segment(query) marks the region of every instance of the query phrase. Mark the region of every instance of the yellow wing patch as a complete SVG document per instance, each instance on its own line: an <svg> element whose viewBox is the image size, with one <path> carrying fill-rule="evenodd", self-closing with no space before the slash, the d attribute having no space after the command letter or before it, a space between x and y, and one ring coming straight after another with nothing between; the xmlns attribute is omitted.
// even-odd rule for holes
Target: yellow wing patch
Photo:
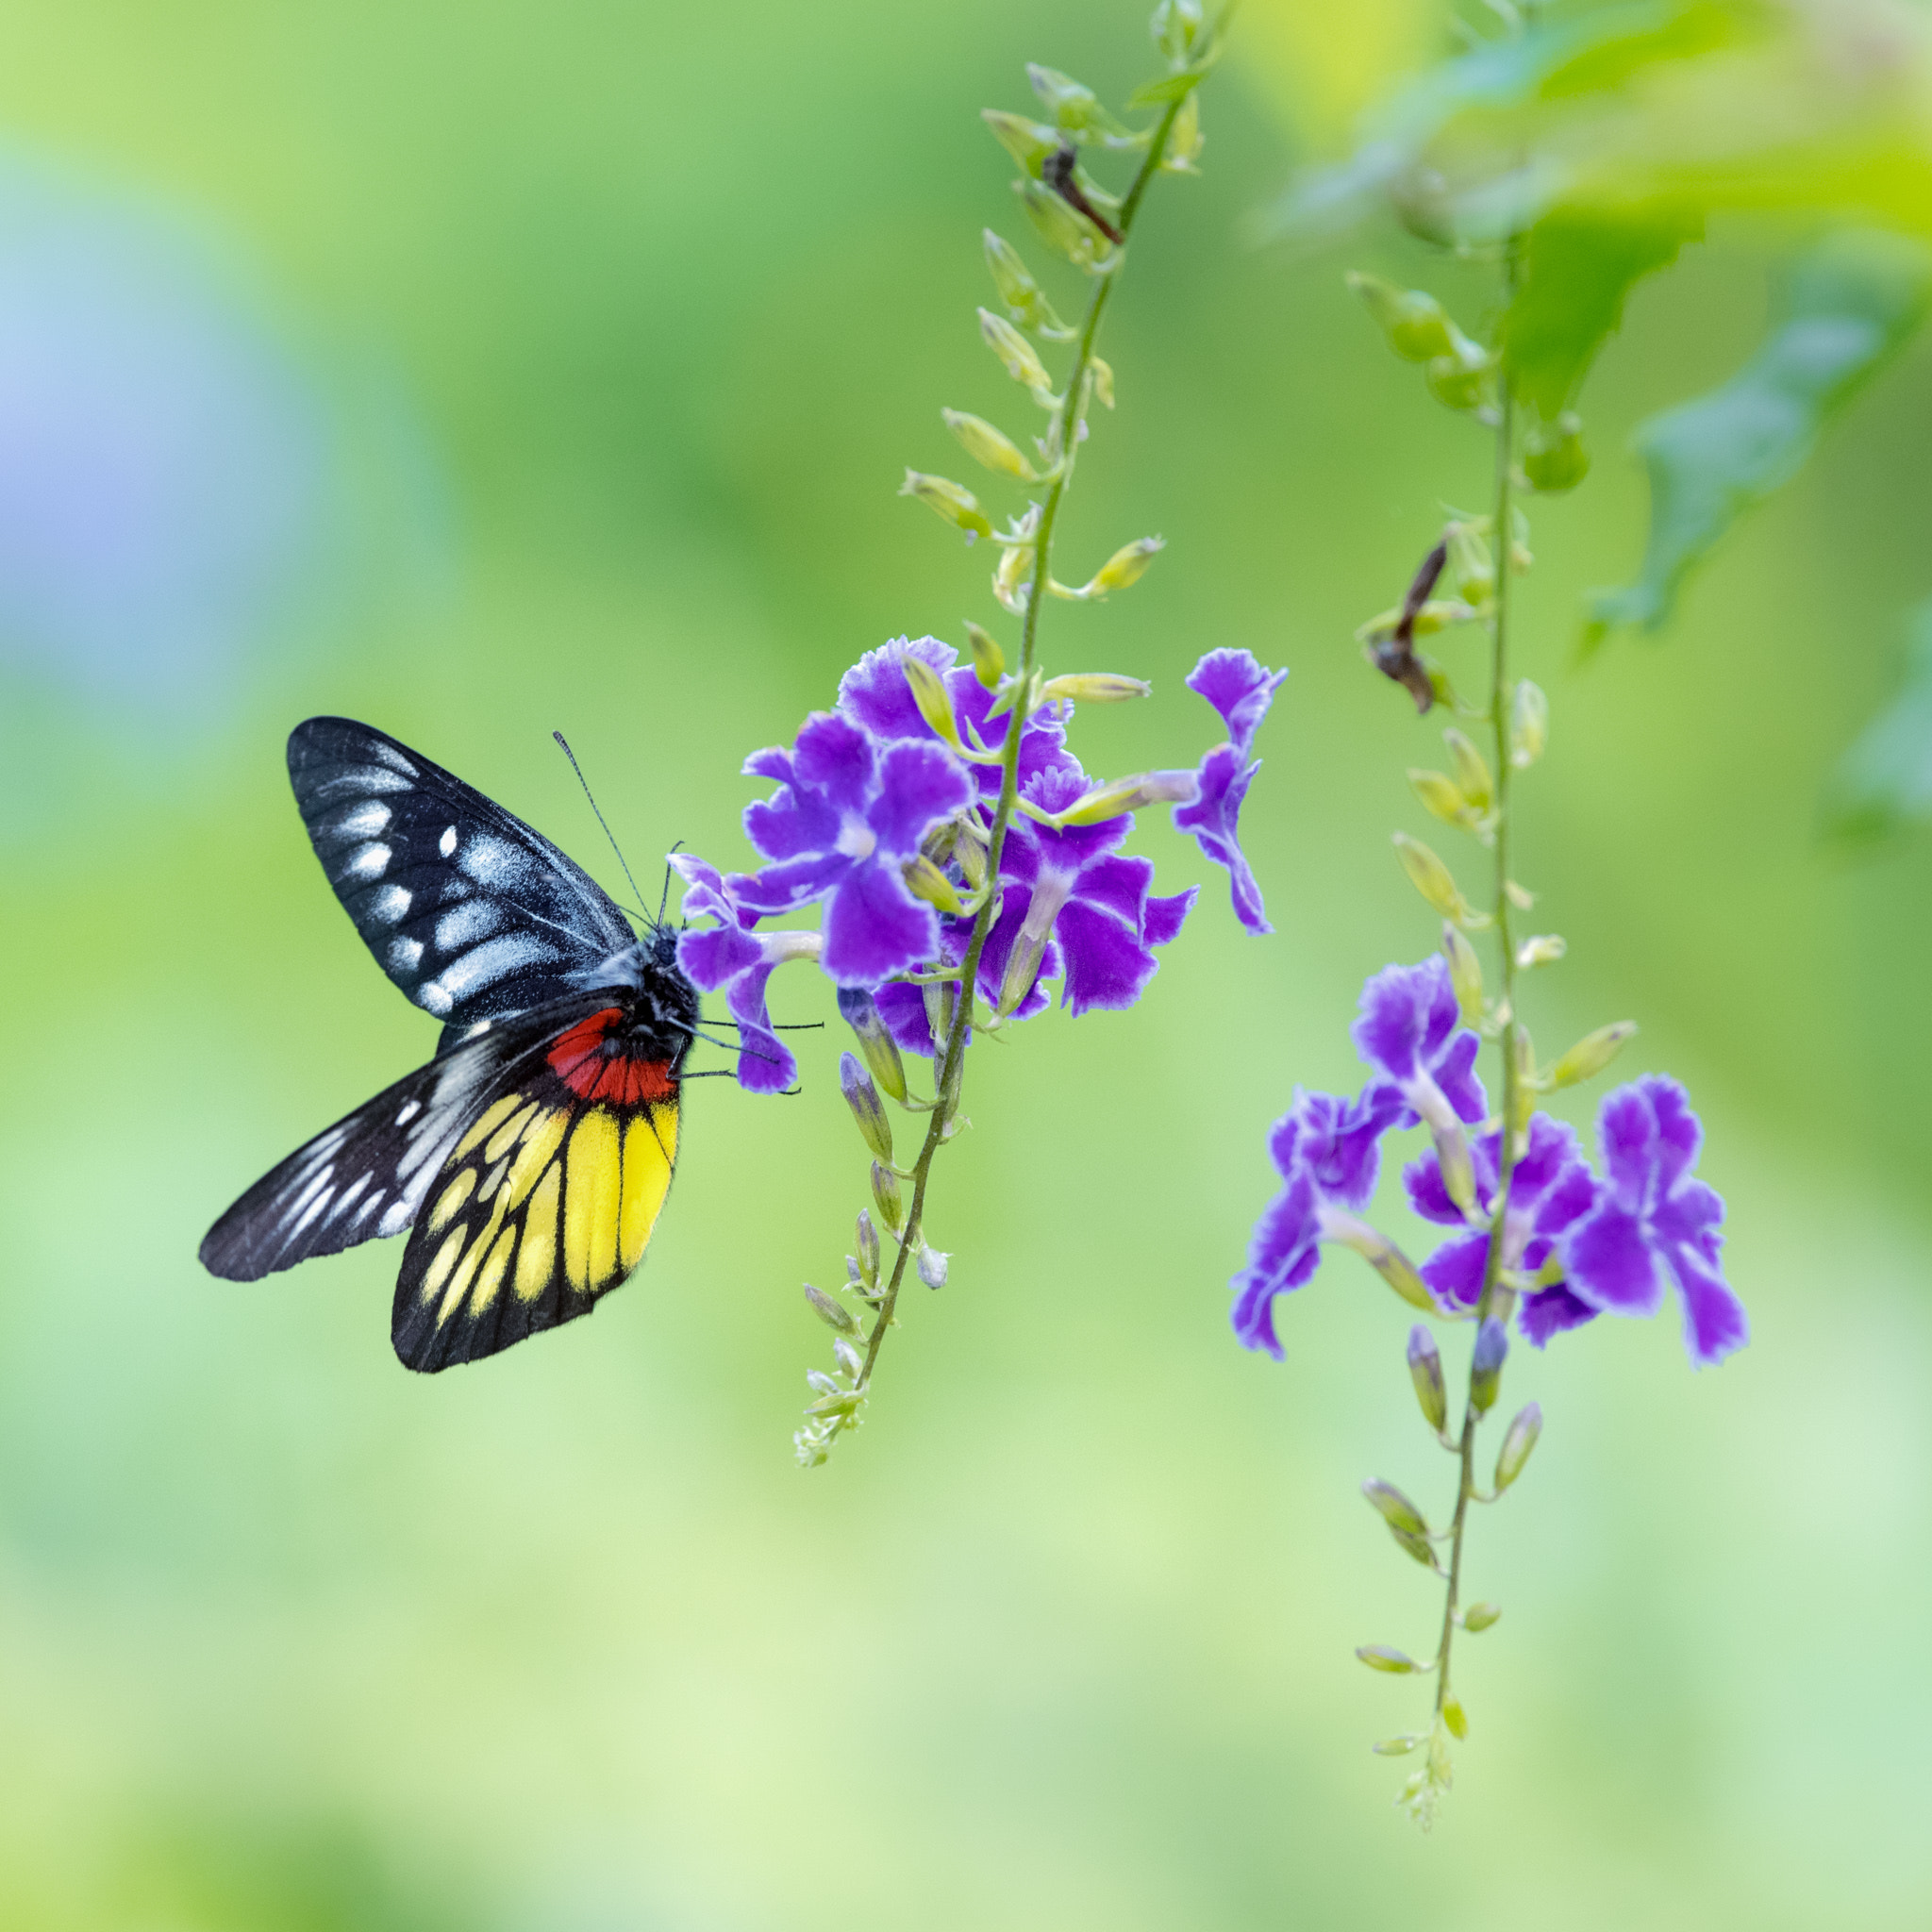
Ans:
<svg viewBox="0 0 1932 1932"><path fill-rule="evenodd" d="M628 1108L515 1091L500 1095L462 1138L423 1205L400 1285L414 1306L407 1325L425 1357L459 1359L492 1351L538 1326L551 1325L581 1308L564 1307L601 1295L625 1278L641 1261L668 1192L675 1154L678 1110L675 1100L656 1100Z"/></svg>

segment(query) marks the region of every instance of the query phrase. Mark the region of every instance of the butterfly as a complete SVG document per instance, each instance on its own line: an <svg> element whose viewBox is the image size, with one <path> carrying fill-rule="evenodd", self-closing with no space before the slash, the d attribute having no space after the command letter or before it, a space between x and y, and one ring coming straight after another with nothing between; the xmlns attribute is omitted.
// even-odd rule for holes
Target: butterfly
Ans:
<svg viewBox="0 0 1932 1932"><path fill-rule="evenodd" d="M207 1234L199 1257L214 1275L244 1281L409 1229L392 1307L392 1343L404 1365L425 1374L481 1358L590 1312L639 1266L666 1196L676 1158L681 1070L700 1024L697 993L675 961L675 933L659 919L640 939L614 902L575 864L527 825L421 755L367 724L322 716L297 725L287 748L291 786L317 857L361 937L394 984L444 1024L435 1058L301 1147L243 1194Z"/></svg>

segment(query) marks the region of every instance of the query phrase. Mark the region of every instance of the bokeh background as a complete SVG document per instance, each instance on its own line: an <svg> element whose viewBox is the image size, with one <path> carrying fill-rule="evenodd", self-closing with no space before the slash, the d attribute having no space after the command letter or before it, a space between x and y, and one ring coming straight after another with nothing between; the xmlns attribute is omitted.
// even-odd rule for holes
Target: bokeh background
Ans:
<svg viewBox="0 0 1932 1932"><path fill-rule="evenodd" d="M1067 525L1071 570L1151 529L1171 547L1130 596L1049 613L1050 661L1151 676L1154 704L1082 720L1092 766L1191 762L1212 724L1177 680L1203 648L1233 643L1291 667L1246 824L1278 934L1244 939L1218 882L1135 1014L1041 1022L974 1072L974 1131L944 1164L932 1221L954 1277L908 1307L864 1430L808 1476L787 1440L825 1342L798 1283L836 1276L865 1167L819 1037L797 1100L693 1089L678 1186L644 1273L591 1322L435 1382L404 1374L387 1346L393 1244L242 1287L198 1271L203 1227L263 1167L427 1053L433 1026L389 990L326 891L286 790L282 740L310 711L365 716L449 764L610 876L600 837L547 733L568 731L641 876L674 838L731 861L748 748L786 739L862 648L990 615L985 558L893 493L902 464L958 471L938 408L1021 408L975 340L981 225L1017 225L981 105L1023 106L1028 58L1122 93L1147 70L1141 7L1100 0L737 5L41 0L0 23L0 1922L26 1932L734 1932L821 1928L1894 1926L1924 1924L1927 1695L1931 857L1910 843L1852 863L1818 836L1820 785L1897 674L1906 608L1923 596L1932 351L1908 353L1694 584L1670 634L1574 667L1578 596L1635 566L1645 499L1624 439L1645 412L1729 374L1762 325L1774 233L1730 224L1636 297L1586 400L1598 469L1584 492L1539 510L1524 648L1556 709L1551 756L1522 788L1523 870L1573 954L1533 984L1529 1019L1547 1049L1613 1016L1642 1022L1633 1059L1690 1083L1756 1340L1719 1372L1690 1372L1674 1324L1605 1324L1511 1364L1505 1397L1542 1401L1549 1429L1521 1489L1476 1528L1472 1586L1507 1609L1460 1667L1474 1728L1448 1812L1425 1840L1389 1807L1403 1769L1365 1746L1419 1717L1422 1692L1354 1663L1357 1641L1428 1647L1436 1589L1391 1549L1354 1491L1366 1474L1445 1494L1401 1367L1407 1311L1346 1255L1283 1312L1284 1365L1232 1344L1224 1287L1270 1184L1261 1135L1296 1083L1346 1084L1357 985L1433 936L1388 856L1389 828L1425 829L1400 775L1436 739L1359 660L1351 628L1396 596L1441 512L1483 490L1481 434L1433 407L1341 290L1351 261L1483 299L1392 234L1314 257L1253 252L1241 223L1438 33L1422 3L1266 8L1206 97L1206 180L1159 184L1107 337L1122 407L1098 426ZM1191 848L1148 826L1169 891L1205 874ZM829 1016L825 987L777 983L791 1019Z"/></svg>

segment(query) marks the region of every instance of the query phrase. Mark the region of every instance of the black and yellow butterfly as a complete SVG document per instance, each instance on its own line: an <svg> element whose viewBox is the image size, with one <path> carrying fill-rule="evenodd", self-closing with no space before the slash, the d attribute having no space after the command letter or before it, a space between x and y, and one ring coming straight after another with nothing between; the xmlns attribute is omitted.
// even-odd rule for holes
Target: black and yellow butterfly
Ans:
<svg viewBox="0 0 1932 1932"><path fill-rule="evenodd" d="M638 939L617 907L583 871L529 827L442 769L378 731L343 718L311 718L291 734L291 782L317 855L358 930L388 974L411 999L446 1024L435 1058L302 1147L242 1196L203 1240L199 1257L213 1274L243 1281L409 1228L393 1306L392 1343L405 1365L425 1373L480 1358L589 1312L639 1265L666 1196L675 1160L681 1072L699 1023L697 994L675 962L675 935L659 920Z"/></svg>

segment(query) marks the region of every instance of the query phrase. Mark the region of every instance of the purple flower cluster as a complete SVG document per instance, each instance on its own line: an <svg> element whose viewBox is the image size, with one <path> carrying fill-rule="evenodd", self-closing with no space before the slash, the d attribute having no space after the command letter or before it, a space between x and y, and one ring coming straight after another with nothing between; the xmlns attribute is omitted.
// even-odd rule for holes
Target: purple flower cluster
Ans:
<svg viewBox="0 0 1932 1932"><path fill-rule="evenodd" d="M953 648L928 637L871 650L841 677L835 709L808 717L792 747L754 753L743 771L775 783L772 796L746 808L744 831L765 863L759 871L727 875L690 854L672 858L688 889L679 962L700 991L723 991L741 1032L740 1080L757 1091L789 1087L796 1067L772 1029L764 997L771 972L784 958L812 957L842 990L864 989L903 1048L930 1057L935 1051L923 988L904 975L962 965L974 923L955 910L984 878L1013 710ZM977 962L976 990L991 1008L1024 1020L1044 1008L1053 981L1068 1012L1132 1007L1158 967L1154 950L1176 939L1199 889L1156 896L1152 861L1120 851L1135 822L1127 808L1093 823L1057 823L1101 788L1066 746L1071 703L1049 704L1020 725L1019 799L998 855L999 910ZM1228 735L1194 771L1149 774L1141 797L1178 801L1174 822L1229 873L1236 916L1253 933L1272 931L1238 835L1240 810L1257 766L1249 759L1255 735L1286 672L1269 673L1246 651L1218 650L1205 657L1186 681L1220 713ZM953 731L934 728L911 676L945 692ZM757 930L761 921L822 906L819 931Z"/></svg>
<svg viewBox="0 0 1932 1932"><path fill-rule="evenodd" d="M1492 1129L1466 1143L1460 1127L1485 1120L1488 1101L1473 1069L1479 1040L1460 1022L1446 963L1438 957L1414 967L1391 966L1366 982L1353 1039L1372 1075L1355 1099L1301 1091L1271 1133L1270 1153L1284 1185L1253 1230L1246 1267L1234 1279L1233 1324L1242 1344L1282 1357L1274 1324L1274 1298L1308 1281L1319 1264L1321 1242L1349 1240L1377 1182L1382 1135L1424 1121L1436 1133L1436 1146L1403 1171L1409 1204L1423 1219L1452 1229L1418 1272L1444 1315L1474 1315L1489 1274L1501 1163L1501 1132ZM1721 1273L1723 1200L1693 1174L1703 1130L1681 1084L1654 1074L1609 1093L1599 1111L1600 1177L1568 1126L1536 1113L1511 1174L1500 1226L1498 1277L1519 1296L1518 1327L1535 1346L1600 1314L1655 1315L1673 1282L1683 1305L1687 1348L1695 1365L1718 1362L1749 1339L1745 1310ZM1474 1199L1466 1212L1445 1169L1445 1149L1460 1150Z"/></svg>

